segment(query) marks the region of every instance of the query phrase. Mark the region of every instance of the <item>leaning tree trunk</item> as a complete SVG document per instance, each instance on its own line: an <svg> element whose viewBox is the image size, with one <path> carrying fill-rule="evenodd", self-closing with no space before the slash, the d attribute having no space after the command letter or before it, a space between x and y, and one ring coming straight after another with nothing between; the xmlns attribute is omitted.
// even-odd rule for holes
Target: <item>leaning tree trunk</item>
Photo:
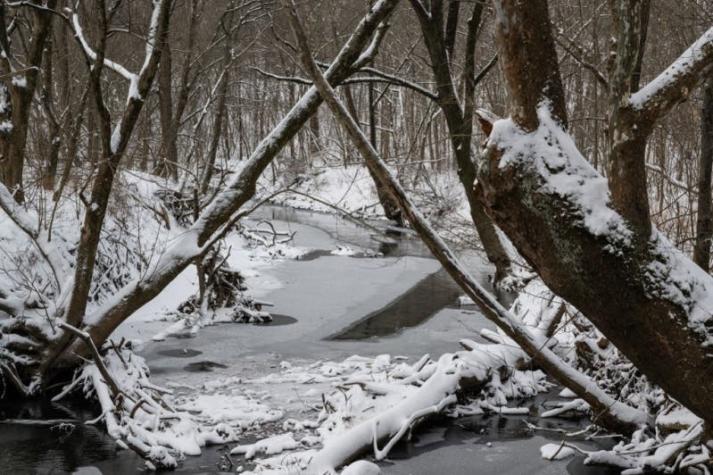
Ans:
<svg viewBox="0 0 713 475"><path fill-rule="evenodd" d="M512 119L495 123L475 189L493 218L547 284L556 293L577 307L652 381L708 423L713 423L713 362L709 347L713 340L713 280L654 229L647 236L642 230L640 207L630 204L634 222L617 212L610 202L606 181L582 157L565 131L566 109L546 0L519 1L499 0L498 46L513 111ZM713 62L713 28L655 80L625 100L627 127L612 134L620 141L644 141L640 135L630 136L620 134L638 124L640 129L648 128L693 89Z"/></svg>

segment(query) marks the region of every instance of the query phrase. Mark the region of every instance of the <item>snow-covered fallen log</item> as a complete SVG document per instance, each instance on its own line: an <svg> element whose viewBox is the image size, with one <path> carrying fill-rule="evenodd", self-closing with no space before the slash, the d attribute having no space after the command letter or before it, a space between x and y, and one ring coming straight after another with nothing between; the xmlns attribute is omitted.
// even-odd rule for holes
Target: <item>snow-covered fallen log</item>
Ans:
<svg viewBox="0 0 713 475"><path fill-rule="evenodd" d="M550 388L542 371L518 370L512 367L508 358L503 358L503 346L472 343L470 350L443 355L435 362L426 356L410 365L383 355L373 359L353 357L340 364L325 363L320 367L305 370L291 367L280 377L262 378L261 382L308 381L332 382L335 390L323 396L323 408L316 420L319 448L278 455L258 460L255 473L287 474L296 471L302 474L336 473L343 466L361 456L371 453L376 461L385 458L396 443L408 437L415 426L433 414L446 413L454 416L484 413L515 414L521 415L530 412L525 408L507 407L509 401L533 396ZM253 454L279 447L270 438L253 445L237 446L235 453ZM311 428L312 424L285 424L288 430ZM325 367L332 367L335 371L326 371L333 376L318 378L319 374L325 374ZM308 436L300 439L302 447L315 444L307 444ZM299 440L289 431L290 440Z"/></svg>

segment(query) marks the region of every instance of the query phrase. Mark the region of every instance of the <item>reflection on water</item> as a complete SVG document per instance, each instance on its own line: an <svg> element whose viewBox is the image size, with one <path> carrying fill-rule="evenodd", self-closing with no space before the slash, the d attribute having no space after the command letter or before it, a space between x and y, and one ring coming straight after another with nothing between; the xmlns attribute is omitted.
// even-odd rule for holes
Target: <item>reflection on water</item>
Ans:
<svg viewBox="0 0 713 475"><path fill-rule="evenodd" d="M96 409L81 401L60 404L44 401L26 401L20 404L0 400L0 472L11 474L38 473L61 473L74 471L78 467L90 465L104 460L117 458L117 448L114 442L104 431L103 426L86 425L83 421L96 417ZM40 420L49 421L49 423L34 423Z"/></svg>
<svg viewBox="0 0 713 475"><path fill-rule="evenodd" d="M354 340L391 335L408 328L416 326L426 321L440 310L455 303L461 292L459 288L442 268L423 279L410 289L383 308L376 311L331 338L333 340Z"/></svg>

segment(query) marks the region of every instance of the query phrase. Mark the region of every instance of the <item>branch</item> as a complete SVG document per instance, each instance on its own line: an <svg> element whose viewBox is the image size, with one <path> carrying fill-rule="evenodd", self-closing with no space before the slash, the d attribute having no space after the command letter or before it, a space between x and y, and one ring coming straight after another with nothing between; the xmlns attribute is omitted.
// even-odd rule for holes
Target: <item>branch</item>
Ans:
<svg viewBox="0 0 713 475"><path fill-rule="evenodd" d="M428 89L414 82L408 80L370 67L362 67L356 72L364 72L372 74L377 77L356 77L343 81L341 85L367 83L374 82L390 84L407 88L419 93L430 99L436 101L437 95ZM273 79L310 86L314 83L308 79L295 76L285 76L272 73L265 71L258 67L250 67L260 74Z"/></svg>
<svg viewBox="0 0 713 475"><path fill-rule="evenodd" d="M378 51L378 49L383 40L390 25L384 21L377 28L375 35L370 44L353 64L353 69L358 69L363 67L372 62Z"/></svg>
<svg viewBox="0 0 713 475"><path fill-rule="evenodd" d="M40 235L40 230L36 228L32 220L22 207L18 205L12 195L4 184L0 183L0 207L15 225L28 236L50 268L58 291L61 290L61 282L58 271L63 268L60 262L56 260L57 251L53 246L50 250L46 248L46 241Z"/></svg>
<svg viewBox="0 0 713 475"><path fill-rule="evenodd" d="M358 72L366 72L383 79L388 80L389 83L405 87L415 91L434 101L437 99L437 94L434 92L416 83L392 74L384 72L372 67L361 67ZM351 81L357 82L356 81L363 78L355 78Z"/></svg>
<svg viewBox="0 0 713 475"><path fill-rule="evenodd" d="M574 44L567 38L567 44L565 44L564 37L558 34L555 39L562 48L567 53L584 68L589 70L597 81L606 88L608 88L609 84L608 80L600 70L593 64L587 61L583 57L583 53L581 49L578 45Z"/></svg>
<svg viewBox="0 0 713 475"><path fill-rule="evenodd" d="M93 61L97 61L97 53L91 48L84 35L83 30L79 22L78 14L74 12L71 17L70 25L74 33L77 40L81 46L84 53L87 57ZM103 63L104 65L126 79L133 85L138 81L138 76L127 69L118 63L105 58L104 58Z"/></svg>
<svg viewBox="0 0 713 475"><path fill-rule="evenodd" d="M473 81L473 87L477 86L486 76L493 67L497 64L498 60L498 56L496 53L491 59L478 73L475 77Z"/></svg>
<svg viewBox="0 0 713 475"><path fill-rule="evenodd" d="M249 68L253 70L264 76L281 81L291 82L309 86L313 85L311 81L307 79L295 76L285 76L265 71L258 67L254 66Z"/></svg>
<svg viewBox="0 0 713 475"><path fill-rule="evenodd" d="M655 121L671 109L676 104L686 100L691 92L706 76L713 64L713 27L711 27L677 59L657 77L629 97L628 104L636 111L650 120Z"/></svg>
<svg viewBox="0 0 713 475"><path fill-rule="evenodd" d="M410 4L412 5L413 9L419 18L428 21L431 19L431 14L427 10L423 3L419 0L410 0Z"/></svg>
<svg viewBox="0 0 713 475"><path fill-rule="evenodd" d="M59 322L59 327L71 333L81 339L89 349L97 367L105 382L110 388L115 397L122 393L117 384L109 372L94 342L88 333L77 328L62 321Z"/></svg>

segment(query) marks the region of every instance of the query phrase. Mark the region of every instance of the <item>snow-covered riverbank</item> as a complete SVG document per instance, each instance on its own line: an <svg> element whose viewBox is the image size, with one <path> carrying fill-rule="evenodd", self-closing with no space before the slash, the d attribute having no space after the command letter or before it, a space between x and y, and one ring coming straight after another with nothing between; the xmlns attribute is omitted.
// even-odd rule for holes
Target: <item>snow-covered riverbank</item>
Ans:
<svg viewBox="0 0 713 475"><path fill-rule="evenodd" d="M248 285L256 297L272 303L271 312L278 316L276 325L219 324L201 329L194 338L153 342L147 337L166 325L162 319L147 319L145 309L121 329L123 336L142 339L145 343L141 352L152 369L152 380L175 391L178 408L190 412L205 424L230 423L246 430L238 442L243 443L278 434L261 445L239 449L252 455L309 450L325 441L314 430L319 424L319 411L324 409L324 396L333 392L335 386L356 375L380 378L418 362L420 356L429 353L433 355L455 351L460 338L480 339L479 330L494 327L471 307L459 308L455 301L421 324L392 335L361 340L333 340L328 337L386 306L439 269L433 259L413 256L362 258L328 254L308 261L293 258L314 249L336 250L370 243L368 231L334 216L299 211L272 222L276 229L295 232L290 258L276 259L235 246L235 264L247 269ZM515 442L502 446L489 439L479 450L492 450L490 460L520 460L523 456ZM190 274L161 295L153 305L169 305L181 288L190 289ZM502 417L518 427L518 437L533 437L523 426L521 413ZM491 431L486 422L482 433L466 437L460 442L469 443L486 438ZM487 275L487 266L472 255L470 262L480 275ZM385 473L426 473L401 471L399 463L384 467ZM253 463L234 454L236 467L249 468ZM532 457L539 459L539 444L528 444ZM538 462L546 474L552 466L544 462ZM200 462L189 458L184 463L188 468ZM212 450L203 456L216 461L216 454ZM437 430L426 430L427 437L437 437ZM569 460L554 464L558 472ZM467 464L461 464L462 473L470 473ZM289 455L281 454L276 459L290 460ZM536 415L537 409L533 406L528 414ZM378 242L370 242L378 250Z"/></svg>

